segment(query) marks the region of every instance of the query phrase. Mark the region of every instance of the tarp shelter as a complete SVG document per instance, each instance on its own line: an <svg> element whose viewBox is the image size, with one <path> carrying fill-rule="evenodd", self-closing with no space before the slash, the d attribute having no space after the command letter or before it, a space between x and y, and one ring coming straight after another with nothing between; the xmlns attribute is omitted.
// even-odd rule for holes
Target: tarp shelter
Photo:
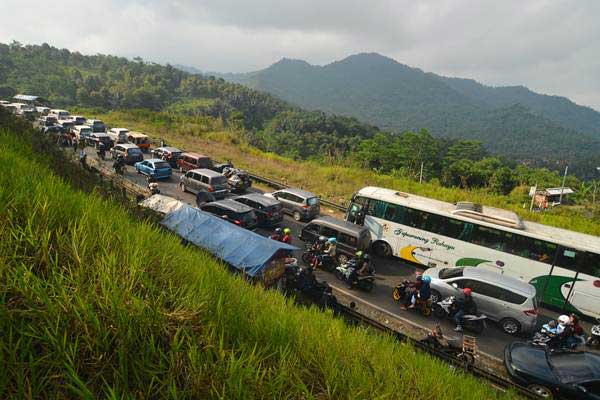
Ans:
<svg viewBox="0 0 600 400"><path fill-rule="evenodd" d="M185 204L182 202L171 197L157 194L146 199L139 203L140 205L144 207L165 215L177 210Z"/></svg>
<svg viewBox="0 0 600 400"><path fill-rule="evenodd" d="M13 100L18 101L26 102L26 103L34 105L41 105L46 102L44 99L38 96L20 94L13 96Z"/></svg>
<svg viewBox="0 0 600 400"><path fill-rule="evenodd" d="M235 225L222 219L185 204L167 215L161 224L188 241L207 250L213 254L251 277L260 276L272 260L278 253L297 250L296 247L270 239Z"/></svg>

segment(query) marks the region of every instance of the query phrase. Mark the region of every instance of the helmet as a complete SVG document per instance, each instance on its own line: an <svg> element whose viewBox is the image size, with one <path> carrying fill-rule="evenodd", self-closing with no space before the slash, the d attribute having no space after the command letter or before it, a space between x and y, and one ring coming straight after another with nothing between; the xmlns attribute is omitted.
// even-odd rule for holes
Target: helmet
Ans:
<svg viewBox="0 0 600 400"><path fill-rule="evenodd" d="M324 236L319 236L318 241L323 243L327 241L327 238Z"/></svg>
<svg viewBox="0 0 600 400"><path fill-rule="evenodd" d="M290 234L291 232L292 231L288 228L284 228L283 231L284 234Z"/></svg>
<svg viewBox="0 0 600 400"><path fill-rule="evenodd" d="M335 244L337 241L338 240L334 237L330 237L328 240L329 243Z"/></svg>
<svg viewBox="0 0 600 400"><path fill-rule="evenodd" d="M274 234L280 234L282 233L282 229L280 228L276 228L274 232L276 233Z"/></svg>
<svg viewBox="0 0 600 400"><path fill-rule="evenodd" d="M423 282L430 283L431 281L431 277L429 276L425 276L422 278Z"/></svg>
<svg viewBox="0 0 600 400"><path fill-rule="evenodd" d="M562 325L566 325L570 323L570 320L569 316L565 315L562 315L558 317L558 323Z"/></svg>
<svg viewBox="0 0 600 400"><path fill-rule="evenodd" d="M464 288L463 290L463 294L466 296L471 296L472 292L473 291L469 288Z"/></svg>
<svg viewBox="0 0 600 400"><path fill-rule="evenodd" d="M363 259L365 260L369 260L370 258L369 254L364 254Z"/></svg>
<svg viewBox="0 0 600 400"><path fill-rule="evenodd" d="M356 257L363 257L364 254L363 251L358 251L355 253Z"/></svg>

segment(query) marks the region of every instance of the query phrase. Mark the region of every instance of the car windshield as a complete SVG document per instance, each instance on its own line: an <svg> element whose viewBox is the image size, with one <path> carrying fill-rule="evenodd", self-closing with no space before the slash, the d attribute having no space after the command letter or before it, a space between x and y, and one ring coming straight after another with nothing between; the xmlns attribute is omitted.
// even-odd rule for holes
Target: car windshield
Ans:
<svg viewBox="0 0 600 400"><path fill-rule="evenodd" d="M440 270L439 275L440 279L447 279L451 278L462 277L463 275L463 269L461 268L444 268Z"/></svg>
<svg viewBox="0 0 600 400"><path fill-rule="evenodd" d="M130 148L129 150L128 148L128 153L131 154L140 154L142 153L140 149L138 148Z"/></svg>
<svg viewBox="0 0 600 400"><path fill-rule="evenodd" d="M317 197L311 197L313 198L308 198L306 202L308 206L318 205L319 203L319 198Z"/></svg>
<svg viewBox="0 0 600 400"><path fill-rule="evenodd" d="M586 360L586 354L582 352L583 353L556 353L549 357L549 362L553 370L561 382L565 382L566 383L580 380L593 379L600 372L596 370L599 368L593 364L592 360Z"/></svg>
<svg viewBox="0 0 600 400"><path fill-rule="evenodd" d="M160 162L155 162L154 164L154 168L158 169L165 168L170 168L170 165L166 162L162 161Z"/></svg>
<svg viewBox="0 0 600 400"><path fill-rule="evenodd" d="M216 176L218 177L213 177L211 180L211 184L218 185L222 184L226 184L227 179L223 176Z"/></svg>

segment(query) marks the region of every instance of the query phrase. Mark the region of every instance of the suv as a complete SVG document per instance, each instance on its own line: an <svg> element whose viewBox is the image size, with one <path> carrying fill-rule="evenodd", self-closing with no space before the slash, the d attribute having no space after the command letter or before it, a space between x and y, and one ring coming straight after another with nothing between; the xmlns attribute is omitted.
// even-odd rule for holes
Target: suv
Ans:
<svg viewBox="0 0 600 400"><path fill-rule="evenodd" d="M207 156L195 153L183 153L177 161L176 163L179 168L180 172L186 172L193 169L206 169L210 168L211 164L211 159Z"/></svg>
<svg viewBox="0 0 600 400"><path fill-rule="evenodd" d="M357 251L368 251L370 245L371 239L370 233L367 227L361 226L342 220L327 216L323 216L313 220L305 226L299 234L299 238L304 241L310 243L314 243L320 235L329 238L334 236L337 240L337 257L340 264L344 263L354 256Z"/></svg>
<svg viewBox="0 0 600 400"><path fill-rule="evenodd" d="M106 133L102 132L98 132L94 133L91 133L87 138L87 144L96 148L98 148L99 144L102 143L104 144L106 150L110 149L113 145L113 143L109 136Z"/></svg>
<svg viewBox="0 0 600 400"><path fill-rule="evenodd" d="M76 125L85 125L87 119L85 117L75 115L77 116L70 116L70 118L75 124Z"/></svg>
<svg viewBox="0 0 600 400"><path fill-rule="evenodd" d="M250 207L232 200L228 199L209 203L200 206L201 210L220 217L241 227L248 229L254 229L257 225L257 217L253 209Z"/></svg>
<svg viewBox="0 0 600 400"><path fill-rule="evenodd" d="M517 334L521 332L531 332L535 328L538 314L535 287L516 278L476 267L451 268L438 267L427 269L423 274L431 277L431 299L433 303L440 302L444 297L462 295L462 288L471 288L478 311L486 315L490 320L498 322L504 332L511 334Z"/></svg>
<svg viewBox="0 0 600 400"><path fill-rule="evenodd" d="M278 200L256 193L236 197L232 200L250 207L254 210L257 217L259 225L268 227L273 226L279 223L283 220L283 213L281 204Z"/></svg>
<svg viewBox="0 0 600 400"><path fill-rule="evenodd" d="M94 119L87 119L85 123L85 125L89 126L91 127L93 132L106 132L106 127L103 121Z"/></svg>
<svg viewBox="0 0 600 400"><path fill-rule="evenodd" d="M86 125L77 125L72 127L71 131L78 139L79 140L85 141L89 138L92 133L92 128Z"/></svg>
<svg viewBox="0 0 600 400"><path fill-rule="evenodd" d="M124 128L111 128L108 132L108 134L113 142L116 143L127 143L128 141L128 136L129 130Z"/></svg>
<svg viewBox="0 0 600 400"><path fill-rule="evenodd" d="M318 216L320 212L320 202L318 196L310 192L299 189L287 188L271 193L266 193L265 196L273 197L281 202L286 213L291 214L296 221L306 220L310 220Z"/></svg>
<svg viewBox="0 0 600 400"><path fill-rule="evenodd" d="M168 162L173 168L177 168L177 160L182 156L182 151L176 148L172 147L159 147L152 150L151 153L153 158L159 158L163 160Z"/></svg>
<svg viewBox="0 0 600 400"><path fill-rule="evenodd" d="M196 169L186 172L180 179L180 189L184 192L188 191L196 194L203 191L210 192L216 198L224 198L228 191L227 188L227 181L226 177L219 173L208 169Z"/></svg>
<svg viewBox="0 0 600 400"><path fill-rule="evenodd" d="M129 164L133 164L137 162L143 161L143 154L141 150L136 145L130 144L116 144L111 150L111 155L113 159L116 159L119 155L123 155L125 159L125 162Z"/></svg>

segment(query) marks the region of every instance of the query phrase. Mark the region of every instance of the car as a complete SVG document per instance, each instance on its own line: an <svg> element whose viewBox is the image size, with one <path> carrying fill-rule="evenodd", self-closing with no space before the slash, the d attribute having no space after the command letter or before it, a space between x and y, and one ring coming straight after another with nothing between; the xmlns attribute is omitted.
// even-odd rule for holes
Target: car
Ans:
<svg viewBox="0 0 600 400"><path fill-rule="evenodd" d="M436 303L449 296L457 296L465 288L471 288L478 311L486 315L488 319L498 322L502 330L506 333L514 335L526 332L531 332L536 328L538 312L535 287L514 277L476 267L437 267L427 269L423 275L431 277L431 301Z"/></svg>
<svg viewBox="0 0 600 400"><path fill-rule="evenodd" d="M177 165L179 168L180 172L186 172L192 169L206 169L211 167L211 159L207 156L195 153L190 152L182 153L177 161Z"/></svg>
<svg viewBox="0 0 600 400"><path fill-rule="evenodd" d="M49 107L41 106L37 106L36 108L35 106L35 111L36 111L38 115L43 116L49 115L50 109Z"/></svg>
<svg viewBox="0 0 600 400"><path fill-rule="evenodd" d="M249 229L253 229L257 226L258 220L254 210L250 207L230 199L229 199L207 203L200 206L201 210L220 217L243 228Z"/></svg>
<svg viewBox="0 0 600 400"><path fill-rule="evenodd" d="M310 243L314 243L320 235L329 238L334 236L337 240L337 258L339 263L342 264L354 257L357 251L368 252L371 242L370 230L366 227L328 216L323 216L314 219L304 226L299 234L299 238L304 241Z"/></svg>
<svg viewBox="0 0 600 400"><path fill-rule="evenodd" d="M96 148L98 148L100 143L104 144L106 150L110 149L114 144L110 138L106 133L102 132L89 133L86 139L87 144ZM91 128L86 126L86 128L91 129Z"/></svg>
<svg viewBox="0 0 600 400"><path fill-rule="evenodd" d="M213 165L209 168L217 172L222 173L227 168L233 168L233 164L229 162L225 162L227 163L221 163L211 164Z"/></svg>
<svg viewBox="0 0 600 400"><path fill-rule="evenodd" d="M144 157L142 151L135 145L125 143L127 144L118 144L114 146L111 150L111 157L114 159L118 158L118 156L123 155L125 158L125 162L129 164L133 164L137 162L143 161Z"/></svg>
<svg viewBox="0 0 600 400"><path fill-rule="evenodd" d="M49 115L53 116L58 120L68 120L70 116L70 114L67 110L57 109L51 109L48 114Z"/></svg>
<svg viewBox="0 0 600 400"><path fill-rule="evenodd" d="M58 121L55 117L47 115L40 118L39 119L39 124L42 126L48 127L49 126L55 125Z"/></svg>
<svg viewBox="0 0 600 400"><path fill-rule="evenodd" d="M86 119L85 124L86 125L90 127L91 127L93 132L106 132L106 126L103 121L95 119Z"/></svg>
<svg viewBox="0 0 600 400"><path fill-rule="evenodd" d="M137 145L143 152L147 152L149 150L150 144L150 138L146 135L142 133L130 131L128 134L127 141L130 143Z"/></svg>
<svg viewBox="0 0 600 400"><path fill-rule="evenodd" d="M282 203L284 211L292 216L297 221L303 220L308 221L318 216L320 212L320 201L318 196L310 192L300 189L288 188L265 194L267 196L275 198Z"/></svg>
<svg viewBox="0 0 600 400"><path fill-rule="evenodd" d="M504 354L504 364L507 371L512 380L526 387L541 398L550 399L556 398L577 400L600 399L600 355L592 352L568 351L550 351L543 347L521 342L513 342L505 347Z"/></svg>
<svg viewBox="0 0 600 400"><path fill-rule="evenodd" d="M159 158L163 160L168 162L173 168L177 168L177 161L181 156L183 152L175 147L164 146L166 147L159 147L151 151L153 158Z"/></svg>
<svg viewBox="0 0 600 400"><path fill-rule="evenodd" d="M216 199L223 199L228 192L227 185L227 181L226 177L219 173L208 169L195 169L187 172L180 178L180 189L184 192L190 192L196 194L203 191L210 192Z"/></svg>
<svg viewBox="0 0 600 400"><path fill-rule="evenodd" d="M90 136L92 133L92 128L86 125L78 125L72 127L71 132L80 140L87 141L87 140Z"/></svg>
<svg viewBox="0 0 600 400"><path fill-rule="evenodd" d="M62 126L58 125L53 125L49 126L45 126L41 128L41 133L46 134L62 134L66 133L65 129Z"/></svg>
<svg viewBox="0 0 600 400"><path fill-rule="evenodd" d="M135 163L135 168L138 173L147 175L153 177L157 179L168 179L172 176L172 171L171 167L168 163L163 160L159 159L148 159L143 161Z"/></svg>
<svg viewBox="0 0 600 400"><path fill-rule="evenodd" d="M85 125L85 124L87 120L84 116L77 115L74 115L70 116L70 118L75 124L76 125Z"/></svg>
<svg viewBox="0 0 600 400"><path fill-rule="evenodd" d="M72 132L72 130L75 126L73 121L69 120L61 120L59 119L56 124L61 126L64 128L67 133Z"/></svg>
<svg viewBox="0 0 600 400"><path fill-rule="evenodd" d="M282 205L278 200L256 193L255 193L234 197L233 200L250 207L254 210L258 220L258 225L265 227L271 227L283 221L283 214Z"/></svg>
<svg viewBox="0 0 600 400"><path fill-rule="evenodd" d="M112 128L107 132L111 139L114 143L127 143L128 141L129 130L125 128Z"/></svg>

